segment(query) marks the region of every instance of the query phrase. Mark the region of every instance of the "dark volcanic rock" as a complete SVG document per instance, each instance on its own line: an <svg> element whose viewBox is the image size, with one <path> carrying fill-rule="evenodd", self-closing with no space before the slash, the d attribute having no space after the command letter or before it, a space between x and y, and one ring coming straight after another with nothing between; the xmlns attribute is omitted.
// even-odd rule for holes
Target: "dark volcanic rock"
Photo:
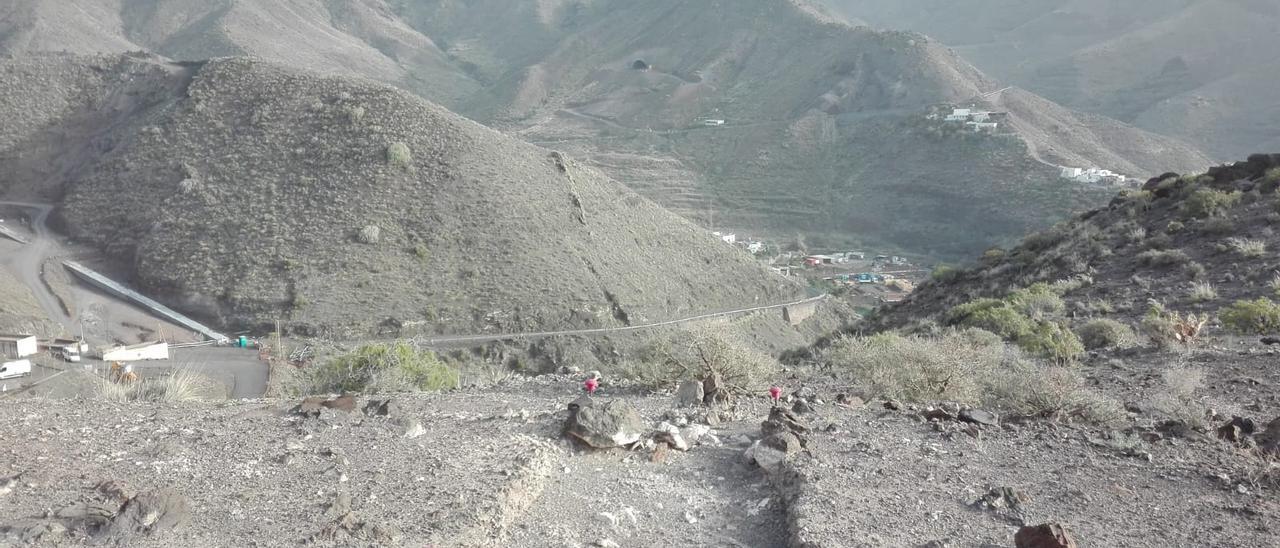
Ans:
<svg viewBox="0 0 1280 548"><path fill-rule="evenodd" d="M1015 548L1078 548L1075 541L1064 527L1055 523L1049 523L1036 526L1027 526L1020 529L1015 535Z"/></svg>
<svg viewBox="0 0 1280 548"><path fill-rule="evenodd" d="M962 421L987 426L999 426L999 419L997 415L987 411L976 409L966 409L959 412L959 419Z"/></svg>
<svg viewBox="0 0 1280 548"><path fill-rule="evenodd" d="M644 429L640 416L630 404L622 400L615 400L599 405L589 398L580 398L570 405L570 415L565 424L565 434L579 440L592 448L603 449L629 445L638 441Z"/></svg>
<svg viewBox="0 0 1280 548"><path fill-rule="evenodd" d="M1253 420L1237 416L1233 416L1232 420L1217 429L1217 434L1219 438L1227 441L1238 443L1244 440L1245 438L1254 434L1256 430L1256 426Z"/></svg>

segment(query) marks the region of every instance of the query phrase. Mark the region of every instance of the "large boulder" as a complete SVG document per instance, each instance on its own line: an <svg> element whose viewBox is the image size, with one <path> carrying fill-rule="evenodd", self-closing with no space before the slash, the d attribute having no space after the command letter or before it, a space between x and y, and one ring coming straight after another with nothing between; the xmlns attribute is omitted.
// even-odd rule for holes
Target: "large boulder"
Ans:
<svg viewBox="0 0 1280 548"><path fill-rule="evenodd" d="M614 400L600 405L588 398L579 398L570 407L570 413L565 425L565 434L572 437L593 448L604 449L629 445L638 442L644 430L643 422L634 408L623 400Z"/></svg>
<svg viewBox="0 0 1280 548"><path fill-rule="evenodd" d="M157 490L145 492L127 501L117 514L100 533L100 540L118 544L127 544L134 538L144 536L152 536L185 526L191 519L192 506L189 499L171 488L162 488Z"/></svg>

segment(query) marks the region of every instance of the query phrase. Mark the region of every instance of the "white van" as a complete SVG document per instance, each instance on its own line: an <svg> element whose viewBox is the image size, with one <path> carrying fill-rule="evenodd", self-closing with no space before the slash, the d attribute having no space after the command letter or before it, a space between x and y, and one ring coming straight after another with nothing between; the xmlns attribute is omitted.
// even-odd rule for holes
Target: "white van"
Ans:
<svg viewBox="0 0 1280 548"><path fill-rule="evenodd" d="M22 377L30 375L32 368L30 360L17 360L0 364L0 379L6 379Z"/></svg>

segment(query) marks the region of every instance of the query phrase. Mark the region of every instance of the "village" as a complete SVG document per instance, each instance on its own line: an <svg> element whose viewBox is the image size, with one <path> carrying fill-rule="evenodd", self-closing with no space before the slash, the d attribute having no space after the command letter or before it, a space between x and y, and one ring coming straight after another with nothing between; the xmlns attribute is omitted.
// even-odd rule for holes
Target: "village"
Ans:
<svg viewBox="0 0 1280 548"><path fill-rule="evenodd" d="M917 265L907 258L895 255L869 253L864 251L831 251L824 253L813 253L793 251L782 251L776 246L755 238L739 239L736 233L714 231L713 236L754 256L779 276L801 280L816 290L845 298L857 307L867 309L904 300L930 274L931 270Z"/></svg>

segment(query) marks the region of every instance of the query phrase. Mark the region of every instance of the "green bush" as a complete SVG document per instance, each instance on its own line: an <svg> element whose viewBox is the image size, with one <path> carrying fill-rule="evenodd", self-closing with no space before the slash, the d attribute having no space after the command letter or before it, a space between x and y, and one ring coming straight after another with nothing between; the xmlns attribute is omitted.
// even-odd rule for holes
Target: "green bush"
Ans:
<svg viewBox="0 0 1280 548"><path fill-rule="evenodd" d="M1254 301L1239 300L1231 305L1220 310L1219 317L1226 328L1238 334L1268 334L1280 331L1280 305L1265 297L1260 297Z"/></svg>
<svg viewBox="0 0 1280 548"><path fill-rule="evenodd" d="M1044 367L1023 358L1020 353L989 333L970 329L950 331L937 336L904 336L894 333L884 333L868 337L846 337L836 341L818 356L819 362L835 374L874 396L893 398L910 402L951 401L966 405L981 405L999 410L1045 417L1078 417L1091 422L1111 422L1124 415L1119 405L1090 391L1078 374L1068 368Z"/></svg>
<svg viewBox="0 0 1280 548"><path fill-rule="evenodd" d="M387 147L386 154L388 164L394 167L402 168L406 168L410 166L412 162L412 155L408 145L402 142L394 142Z"/></svg>
<svg viewBox="0 0 1280 548"><path fill-rule="evenodd" d="M428 247L424 244L420 243L415 245L412 249L412 254L421 261L426 261L430 255Z"/></svg>
<svg viewBox="0 0 1280 548"><path fill-rule="evenodd" d="M1057 285L1051 285L1041 282L1024 289L1016 291L1005 300L1022 314L1033 320L1039 321L1060 316L1065 312L1065 304L1056 290L1066 290L1071 288L1071 284Z"/></svg>
<svg viewBox="0 0 1280 548"><path fill-rule="evenodd" d="M1184 211L1189 215L1196 218L1218 217L1223 215L1240 201L1241 193L1237 191L1229 193L1211 189L1199 189L1190 195L1183 204Z"/></svg>
<svg viewBox="0 0 1280 548"><path fill-rule="evenodd" d="M442 362L433 352L417 349L407 342L399 341L389 344L369 344L337 357L310 371L310 391L314 393L333 392L359 392L438 391L456 388L460 381L459 372Z"/></svg>
<svg viewBox="0 0 1280 548"><path fill-rule="evenodd" d="M1037 323L1031 333L1020 338L1016 342L1020 348L1032 354L1051 359L1061 363L1073 361L1080 357L1085 351L1082 342L1067 326L1062 323L1054 321L1042 321Z"/></svg>
<svg viewBox="0 0 1280 548"><path fill-rule="evenodd" d="M1006 340L1016 340L1031 333L1035 326L1031 320L1004 301L993 299L981 299L953 307L947 314L947 324L981 329L996 334Z"/></svg>
<svg viewBox="0 0 1280 548"><path fill-rule="evenodd" d="M931 273L931 278L938 283L950 283L959 277L962 273L962 271L954 267L947 265L938 265Z"/></svg>
<svg viewBox="0 0 1280 548"><path fill-rule="evenodd" d="M1085 348L1090 350L1105 349L1123 349L1138 346L1138 339L1133 329L1127 325L1111 319L1095 319L1086 323L1076 331Z"/></svg>

